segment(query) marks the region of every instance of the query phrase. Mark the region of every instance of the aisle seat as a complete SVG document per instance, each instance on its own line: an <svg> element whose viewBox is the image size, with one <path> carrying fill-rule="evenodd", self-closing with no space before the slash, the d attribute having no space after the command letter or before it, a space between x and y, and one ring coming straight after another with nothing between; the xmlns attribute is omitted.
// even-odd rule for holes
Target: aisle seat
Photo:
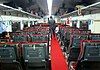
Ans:
<svg viewBox="0 0 100 70"><path fill-rule="evenodd" d="M8 42L10 43L0 43L0 63L1 67L0 65L1 69L0 70L22 70L22 69L19 59L18 48L19 48L17 43L12 43Z"/></svg>
<svg viewBox="0 0 100 70"><path fill-rule="evenodd" d="M13 42L27 42L29 37L29 35L14 35L13 38Z"/></svg>
<svg viewBox="0 0 100 70"><path fill-rule="evenodd" d="M33 35L31 35L31 41L34 42L47 42L48 40L48 35L35 34Z"/></svg>
<svg viewBox="0 0 100 70"><path fill-rule="evenodd" d="M80 34L91 34L91 30L89 30L79 29Z"/></svg>
<svg viewBox="0 0 100 70"><path fill-rule="evenodd" d="M85 40L81 42L81 49L79 57L77 62L77 66L76 70L84 70L82 69L87 70L99 70L100 68L100 39L99 41L95 40L97 41L93 40Z"/></svg>
<svg viewBox="0 0 100 70"><path fill-rule="evenodd" d="M66 34L65 40L69 41L67 39L71 39L69 40L70 42L69 42L70 44L67 45L70 46L73 43L73 44L76 44L79 43L81 39L80 38L77 38L80 39L80 40L77 41L76 40L77 39L76 37L75 38L73 36L75 36L75 35L78 36L78 35L81 35L82 36L82 38L87 37L88 38L88 36L91 33L91 30L82 30L82 29L72 29L71 32L68 32ZM73 40L75 40L75 42L77 42L77 43L74 43L74 41ZM71 38L73 37L74 39ZM82 36L83 34L84 36ZM83 41L84 39L82 39ZM87 36L86 35L87 35ZM65 44L66 44L66 43Z"/></svg>
<svg viewBox="0 0 100 70"><path fill-rule="evenodd" d="M80 44L81 40L88 40L88 33L87 35L85 34L86 35L80 34L76 34L71 36L72 37L70 42L69 49L69 55L68 60L71 61L76 61L78 58L80 50Z"/></svg>
<svg viewBox="0 0 100 70"><path fill-rule="evenodd" d="M0 42L8 42L12 41L8 38L9 39L0 39Z"/></svg>
<svg viewBox="0 0 100 70"><path fill-rule="evenodd" d="M24 43L22 44L23 58L27 68L32 67L44 67L42 66L46 67L46 63L48 63L46 61L48 53L47 50L47 43Z"/></svg>
<svg viewBox="0 0 100 70"><path fill-rule="evenodd" d="M79 29L78 28L68 27L67 26L66 31L64 37L64 45L68 48L70 42L70 38L72 34L79 34Z"/></svg>
<svg viewBox="0 0 100 70"><path fill-rule="evenodd" d="M94 33L90 34L90 39L93 40L100 40L100 34L92 34Z"/></svg>

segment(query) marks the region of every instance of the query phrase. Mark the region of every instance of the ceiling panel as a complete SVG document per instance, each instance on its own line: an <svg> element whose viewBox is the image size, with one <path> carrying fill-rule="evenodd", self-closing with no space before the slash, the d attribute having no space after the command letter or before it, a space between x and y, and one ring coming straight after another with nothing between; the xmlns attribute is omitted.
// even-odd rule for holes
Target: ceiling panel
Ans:
<svg viewBox="0 0 100 70"><path fill-rule="evenodd" d="M88 5L95 2L99 2L100 0L53 0L52 9L52 14L56 14L56 13L60 15L64 14L62 13L67 13L69 12L67 11L72 9L73 10L72 8L75 8L76 5L80 3L83 5L85 4ZM16 5L21 7L25 9L25 8L29 8L27 9L32 10L36 12L41 12L39 11L46 13L44 14L48 14L47 0L0 0L0 3L10 2L11 1L15 1L13 2L17 4Z"/></svg>
<svg viewBox="0 0 100 70"><path fill-rule="evenodd" d="M29 7L32 11L33 10L38 9L38 5L36 4L32 5Z"/></svg>
<svg viewBox="0 0 100 70"><path fill-rule="evenodd" d="M45 14L49 13L48 12L47 0L36 0L37 3L41 9L41 11L42 9Z"/></svg>
<svg viewBox="0 0 100 70"><path fill-rule="evenodd" d="M52 14L55 14L58 10L59 6L63 3L63 0L53 0L52 7Z"/></svg>
<svg viewBox="0 0 100 70"><path fill-rule="evenodd" d="M12 0L0 0L0 3L7 3L11 1Z"/></svg>

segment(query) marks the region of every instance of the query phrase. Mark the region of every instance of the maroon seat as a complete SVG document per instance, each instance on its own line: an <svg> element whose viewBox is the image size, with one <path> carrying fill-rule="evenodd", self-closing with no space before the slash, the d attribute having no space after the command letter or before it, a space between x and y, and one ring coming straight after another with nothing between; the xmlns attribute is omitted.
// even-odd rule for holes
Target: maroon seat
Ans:
<svg viewBox="0 0 100 70"><path fill-rule="evenodd" d="M83 40L81 43L81 47L80 54L78 58L76 70L83 70L81 69L88 70L99 70L100 68L100 54L99 56L100 52L100 39L99 41L97 40Z"/></svg>

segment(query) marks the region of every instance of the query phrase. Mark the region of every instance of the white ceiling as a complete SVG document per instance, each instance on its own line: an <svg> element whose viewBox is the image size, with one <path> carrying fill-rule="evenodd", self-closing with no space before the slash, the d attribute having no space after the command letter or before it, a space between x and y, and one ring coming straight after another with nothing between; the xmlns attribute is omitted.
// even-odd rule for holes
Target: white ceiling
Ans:
<svg viewBox="0 0 100 70"><path fill-rule="evenodd" d="M9 2L12 0L0 0L0 3L4 3Z"/></svg>
<svg viewBox="0 0 100 70"><path fill-rule="evenodd" d="M36 0L36 1L39 6L43 11L44 12L47 14L48 14L48 11L47 0Z"/></svg>
<svg viewBox="0 0 100 70"><path fill-rule="evenodd" d="M22 7L27 8L33 9L31 10L38 12L35 10L38 10L40 6L40 10L42 10L45 14L49 14L48 13L47 0L0 0L0 3L3 2L15 1L16 4L20 4L18 6L22 5ZM68 8L72 8L75 7L75 3L77 2L81 2L82 0L53 0L52 9L52 14L59 13L56 11L61 10L62 13L62 11L66 12ZM100 1L100 0L83 0L85 1L91 1L89 2L93 1L97 2ZM66 5L64 7L66 8L62 8L63 3L64 4ZM59 14L61 14L60 12Z"/></svg>
<svg viewBox="0 0 100 70"><path fill-rule="evenodd" d="M53 0L52 9L52 14L55 14L58 10L59 6L63 3L63 0Z"/></svg>

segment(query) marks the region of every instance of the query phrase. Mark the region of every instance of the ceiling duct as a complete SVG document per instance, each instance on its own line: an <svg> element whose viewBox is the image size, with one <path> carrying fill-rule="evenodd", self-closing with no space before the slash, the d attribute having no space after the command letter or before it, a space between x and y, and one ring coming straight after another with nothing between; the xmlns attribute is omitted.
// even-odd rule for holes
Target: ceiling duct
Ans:
<svg viewBox="0 0 100 70"><path fill-rule="evenodd" d="M0 3L7 3L13 0L0 0Z"/></svg>

